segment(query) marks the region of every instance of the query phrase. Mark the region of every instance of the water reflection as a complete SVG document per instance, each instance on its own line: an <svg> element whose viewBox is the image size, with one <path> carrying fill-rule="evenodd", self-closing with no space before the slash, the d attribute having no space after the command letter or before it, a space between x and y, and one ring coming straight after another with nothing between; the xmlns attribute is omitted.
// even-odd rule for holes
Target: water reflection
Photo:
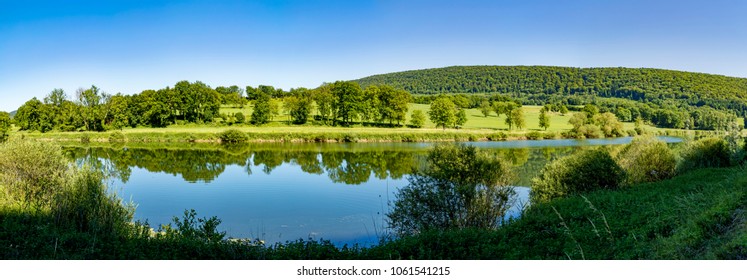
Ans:
<svg viewBox="0 0 747 280"><path fill-rule="evenodd" d="M154 226L169 223L173 216L181 215L185 209L195 209L202 216L219 216L223 221L221 230L226 230L229 236L247 238L260 238L272 243L311 237L329 239L337 244L350 243L374 244L385 226L385 214L397 189L407 185L406 176L421 166L432 143L418 143L302 144L298 143L274 144L263 143L240 145L182 144L163 143L111 145L92 143L86 146L70 146L65 148L69 156L81 164L89 164L108 173L122 182L120 196L139 205L135 214L136 219L147 220ZM471 143L494 155L508 159L517 175L514 186L529 186L532 180L546 164L558 158L599 144L595 142L568 140L546 140L542 141L492 142ZM528 188L519 188L519 200L528 201ZM515 217L519 210L515 206L509 215ZM614 144L624 140L609 140Z"/></svg>

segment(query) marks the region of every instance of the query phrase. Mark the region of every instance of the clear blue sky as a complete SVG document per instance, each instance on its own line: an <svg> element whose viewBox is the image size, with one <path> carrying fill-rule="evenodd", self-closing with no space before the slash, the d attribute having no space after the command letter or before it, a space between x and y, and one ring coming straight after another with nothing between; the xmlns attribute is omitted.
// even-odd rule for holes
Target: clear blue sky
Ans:
<svg viewBox="0 0 747 280"><path fill-rule="evenodd" d="M582 67L601 66L650 67L747 77L747 1L603 0L566 1L561 0L467 1L411 0L381 1L181 1L109 0L31 1L0 0L0 111L12 111L34 96L42 98L54 88L62 88L71 96L77 88L96 85L106 92L130 94L170 86L181 80L200 80L212 86L269 84L288 89L292 87L315 87L325 81L346 80L387 72L458 65L553 65Z"/></svg>

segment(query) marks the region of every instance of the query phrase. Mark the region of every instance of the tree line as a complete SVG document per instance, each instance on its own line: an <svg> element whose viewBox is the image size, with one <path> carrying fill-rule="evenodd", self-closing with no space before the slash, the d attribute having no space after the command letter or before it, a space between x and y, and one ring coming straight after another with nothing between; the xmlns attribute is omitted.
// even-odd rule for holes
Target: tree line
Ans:
<svg viewBox="0 0 747 280"><path fill-rule="evenodd" d="M248 122L258 125L267 123L282 112L286 113L294 124L305 124L311 117L326 125L350 125L356 122L378 125L399 126L404 122L411 96L408 92L387 86L369 86L363 89L356 83L340 81L323 85L315 89L297 88L286 92L271 86L247 87L243 89L237 86L211 88L203 82L180 81L173 86L157 90L144 90L138 94L126 95L119 93L111 96L94 85L87 89L80 88L71 98L63 89L53 89L42 101L34 97L19 108L12 121L22 130L46 132L51 130L66 131L103 131L128 127L163 127L174 124L196 123L200 124L230 119L238 123ZM249 118L240 113L229 115L220 113L221 106L242 108L251 102L254 110ZM0 118L0 127L4 122L3 114Z"/></svg>

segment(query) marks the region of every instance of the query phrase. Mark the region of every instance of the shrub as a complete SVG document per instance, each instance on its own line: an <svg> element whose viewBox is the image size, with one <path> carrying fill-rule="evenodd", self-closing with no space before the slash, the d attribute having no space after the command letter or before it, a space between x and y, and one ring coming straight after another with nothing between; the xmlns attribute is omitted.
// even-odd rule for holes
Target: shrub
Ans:
<svg viewBox="0 0 747 280"><path fill-rule="evenodd" d="M109 142L113 142L111 143L118 142L126 142L126 138L124 134L122 132L116 131L118 132L113 132L109 137Z"/></svg>
<svg viewBox="0 0 747 280"><path fill-rule="evenodd" d="M542 137L545 139L556 139L558 135L554 132L545 132L544 136Z"/></svg>
<svg viewBox="0 0 747 280"><path fill-rule="evenodd" d="M496 133L488 135L488 140L493 141L505 141L507 138L507 134L503 132L499 132L497 133Z"/></svg>
<svg viewBox="0 0 747 280"><path fill-rule="evenodd" d="M724 139L718 138L704 138L687 144L683 149L681 153L681 160L677 168L677 172L683 172L699 168L716 167L725 167L730 165L731 155L728 144Z"/></svg>
<svg viewBox="0 0 747 280"><path fill-rule="evenodd" d="M617 155L619 165L625 170L628 184L632 184L658 181L670 178L675 175L676 161L675 155L669 148L666 143L652 136L644 137L635 137L630 144L623 148L621 152Z"/></svg>
<svg viewBox="0 0 747 280"><path fill-rule="evenodd" d="M603 132L602 131L598 126L590 124L587 124L580 127L579 128L576 135L576 138L582 139L591 138L591 139L596 138L600 138L604 136Z"/></svg>
<svg viewBox="0 0 747 280"><path fill-rule="evenodd" d="M90 135L86 134L85 134L83 135L82 135L80 139L81 143L90 143Z"/></svg>
<svg viewBox="0 0 747 280"><path fill-rule="evenodd" d="M526 134L526 138L530 140L539 140L543 139L543 137L542 133L536 131L532 131Z"/></svg>
<svg viewBox="0 0 747 280"><path fill-rule="evenodd" d="M52 201L68 181L71 169L70 165L62 153L60 147L48 143L17 140L9 142L0 146L0 179L0 185L5 186L6 196L26 206L32 206L38 209L50 206Z"/></svg>
<svg viewBox="0 0 747 280"><path fill-rule="evenodd" d="M219 134L218 136L222 143L233 143L246 142L248 139L248 137L245 133L235 129L229 129Z"/></svg>
<svg viewBox="0 0 747 280"><path fill-rule="evenodd" d="M237 123L241 124L245 123L246 119L245 115L241 112L239 112L234 115Z"/></svg>
<svg viewBox="0 0 747 280"><path fill-rule="evenodd" d="M122 200L115 195L107 192L107 186L104 182L104 175L100 171L85 167L80 169L75 169L69 182L58 195L54 202L53 213L58 225L73 227L79 231L98 235L121 236L129 230L129 222L133 220L134 208L133 204L123 205Z"/></svg>
<svg viewBox="0 0 747 280"><path fill-rule="evenodd" d="M387 214L389 225L399 236L415 234L426 230L476 227L481 228L495 228L512 203L514 196L513 188L507 187L512 175L510 165L498 158L489 156L472 146L460 145L438 145L428 154L426 167L409 177L409 185L402 188L398 192L391 212Z"/></svg>
<svg viewBox="0 0 747 280"><path fill-rule="evenodd" d="M600 189L614 189L619 187L624 178L624 172L605 149L593 149L584 151L558 159L544 167L539 176L532 180L531 191L530 195L533 202L541 202L548 201L555 198L573 194L578 194Z"/></svg>

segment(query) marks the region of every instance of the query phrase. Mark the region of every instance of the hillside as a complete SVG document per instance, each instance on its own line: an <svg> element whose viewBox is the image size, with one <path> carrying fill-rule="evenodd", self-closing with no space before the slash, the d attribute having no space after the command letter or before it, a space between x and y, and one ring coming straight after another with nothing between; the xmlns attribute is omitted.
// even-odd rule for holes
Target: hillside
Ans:
<svg viewBox="0 0 747 280"><path fill-rule="evenodd" d="M501 93L508 94L527 103L555 102L568 99L585 101L595 97L615 97L656 104L660 106L672 105L677 107L688 106L700 107L706 105L718 109L727 109L739 115L747 114L747 78L739 78L708 74L656 69L636 68L584 68L537 66L454 66L450 67L408 71L370 76L357 80L363 87L373 84L386 84L418 94L459 93Z"/></svg>

